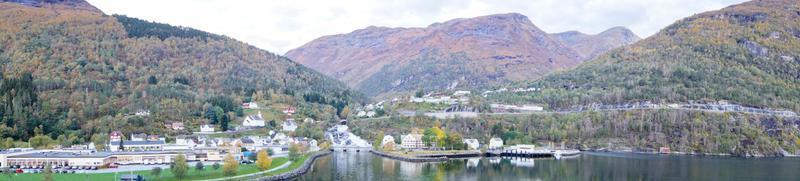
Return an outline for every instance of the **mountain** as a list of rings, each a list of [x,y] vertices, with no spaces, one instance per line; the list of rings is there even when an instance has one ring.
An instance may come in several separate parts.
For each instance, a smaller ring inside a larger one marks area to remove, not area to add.
[[[545,77],[538,81],[519,86],[545,87],[542,94],[517,97],[506,96],[502,99],[508,101],[545,103],[552,107],[565,107],[595,103],[614,104],[641,101],[666,102],[684,102],[706,100],[726,100],[733,103],[751,106],[800,111],[800,8],[796,1],[752,1],[732,6],[720,10],[698,14],[679,21],[663,29],[656,34],[632,45],[607,53],[572,70]]]
[[[584,59],[589,60],[598,56],[615,48],[631,44],[640,40],[641,38],[625,27],[615,27],[594,35],[590,35],[575,31],[569,31],[560,33],[552,34],[555,38],[579,53]]]
[[[237,116],[242,116],[241,103],[249,101],[267,102],[297,107],[299,115],[312,117],[318,120],[333,120],[336,113],[352,102],[363,101],[364,97],[348,88],[342,83],[285,58],[230,38],[189,28],[145,21],[124,16],[108,16],[84,1],[67,0],[63,1],[20,1],[0,3],[0,57],[2,76],[0,120],[0,137],[10,137],[23,140],[43,133],[53,137],[60,135],[75,135],[84,140],[97,133],[107,133],[113,130],[159,134],[165,133],[164,123],[170,121],[185,122],[188,128],[196,128],[199,124],[231,121]],[[127,116],[142,109],[151,111],[151,116],[144,119]]]
[[[101,11],[84,0],[1,0],[0,2],[11,3],[15,3],[28,6],[35,7],[40,7],[58,5],[68,7],[72,9],[79,9],[89,11],[101,12]]]
[[[432,90],[442,90],[452,88],[472,88],[506,82],[534,79],[554,71],[569,69],[579,64],[583,58],[575,51],[538,28],[521,14],[511,13],[452,20],[441,23],[436,23],[423,28],[400,28],[370,27],[343,34],[321,37],[286,53],[286,56],[302,64],[343,81],[367,94],[372,96],[390,93],[412,91],[421,89]]]
[[[585,140],[585,144],[601,149],[612,143],[629,147],[654,149],[667,145],[674,151],[692,153],[724,153],[742,156],[765,155],[777,156],[800,153],[800,116],[763,114],[772,111],[787,111],[800,112],[800,4],[795,0],[755,0],[727,7],[720,10],[701,13],[679,20],[647,38],[631,45],[613,50],[570,70],[549,75],[537,80],[513,84],[508,89],[535,87],[542,91],[518,93],[507,92],[494,94],[485,98],[490,102],[502,102],[518,104],[539,104],[551,110],[587,110],[573,113],[553,114],[552,118],[532,118],[520,125],[545,125],[537,128],[521,130],[546,130],[547,135],[561,132],[568,140]],[[702,105],[706,110],[675,108],[679,104]],[[664,106],[657,109],[647,109],[652,104]],[[561,141],[551,137],[539,136],[554,141]]]

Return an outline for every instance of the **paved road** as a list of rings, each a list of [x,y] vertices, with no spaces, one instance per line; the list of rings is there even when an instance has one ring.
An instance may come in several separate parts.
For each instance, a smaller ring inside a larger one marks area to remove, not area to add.
[[[761,112],[745,111],[729,110],[707,109],[696,108],[680,107],[675,108],[659,106],[660,107],[643,107],[621,108],[592,109],[577,110],[557,111],[541,111],[529,112],[507,113],[477,113],[480,115],[518,115],[541,114],[547,114],[560,113],[558,114],[570,113],[589,112],[594,111],[598,112],[613,111],[641,110],[657,110],[661,109],[682,110],[697,111],[710,112],[723,113],[727,112],[738,113],[752,114],[759,115],[778,116],[783,117],[800,117],[800,115],[788,115],[782,114],[778,112]],[[390,118],[387,116],[383,116],[381,117],[369,118],[357,119],[360,121],[365,121]],[[759,109],[755,108],[758,110],[766,110],[764,109]],[[402,114],[400,116],[408,116]]]

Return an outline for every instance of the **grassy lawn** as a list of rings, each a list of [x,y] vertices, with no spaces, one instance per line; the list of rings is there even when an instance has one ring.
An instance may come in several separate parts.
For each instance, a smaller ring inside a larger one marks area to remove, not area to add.
[[[249,130],[236,133],[219,133],[209,134],[208,137],[215,138],[237,138],[245,136],[250,136],[254,135],[259,136],[263,136],[268,134],[268,130],[263,128],[258,128],[260,129]]]
[[[262,113],[262,117],[267,121],[272,120],[284,120],[285,116],[283,112],[282,112],[284,108],[289,107],[289,105],[288,105],[277,103],[258,102],[260,103],[258,103],[260,107],[257,109],[246,109],[243,111],[245,117],[249,115],[257,114],[259,111]]]
[[[77,181],[102,180],[113,181],[115,177],[115,173],[101,173],[99,174],[54,174],[54,180],[61,181]],[[214,171],[211,165],[206,165],[202,171],[195,170],[193,164],[190,163],[190,169],[187,174],[187,177],[182,180],[199,180],[219,178],[225,177],[222,174],[222,167]],[[144,176],[147,181],[174,181],[178,180],[173,175],[168,168],[162,171],[158,178],[150,174],[150,170],[142,171],[135,171],[132,173]],[[9,177],[5,175],[0,175],[0,180],[5,181],[5,180],[20,181],[42,180],[42,174],[20,174],[15,176]],[[254,173],[259,171],[255,164],[249,164],[247,165],[240,165],[238,171],[238,175]],[[274,158],[270,168],[275,168],[285,163],[289,160],[283,156],[278,158]],[[128,174],[131,172],[122,172],[116,174],[116,178],[124,174]],[[293,161],[292,165],[295,165]]]
[[[305,160],[309,159],[309,158],[311,154],[305,154],[301,156],[300,156],[297,161],[292,162],[289,166],[281,169],[276,170],[265,174],[269,176],[276,175],[288,172],[296,169],[300,167],[305,161]]]

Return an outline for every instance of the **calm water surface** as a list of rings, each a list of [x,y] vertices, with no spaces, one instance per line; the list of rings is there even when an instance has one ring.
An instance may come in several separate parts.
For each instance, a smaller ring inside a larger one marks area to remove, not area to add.
[[[309,173],[297,180],[345,180],[349,181],[364,180],[677,180],[681,181],[688,180],[800,180],[800,158],[757,158],[759,159],[666,155],[627,154],[619,153],[587,153],[575,158],[558,160],[550,159],[523,159],[487,158],[459,159],[441,163],[414,163],[393,160],[375,156],[369,153],[338,152],[317,160]]]

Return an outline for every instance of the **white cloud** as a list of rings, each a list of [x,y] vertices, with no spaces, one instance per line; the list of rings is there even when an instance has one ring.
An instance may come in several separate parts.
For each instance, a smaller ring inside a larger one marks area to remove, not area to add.
[[[423,27],[433,23],[456,18],[465,18],[500,13],[517,12],[528,16],[534,24],[549,33],[576,30],[588,33],[597,33],[615,26],[626,26],[642,37],[648,36],[677,20],[701,12],[719,9],[745,0],[559,0],[501,1],[477,0],[316,0],[188,0],[87,0],[107,14],[123,14],[148,20],[195,28],[232,37],[264,49],[279,53],[283,53],[321,36],[335,34],[345,33],[372,25],[394,27]]]

